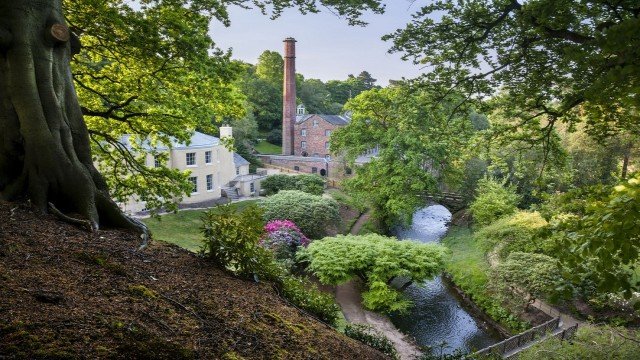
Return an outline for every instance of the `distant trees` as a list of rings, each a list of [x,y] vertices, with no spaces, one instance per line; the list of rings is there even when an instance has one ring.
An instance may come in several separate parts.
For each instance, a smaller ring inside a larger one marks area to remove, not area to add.
[[[429,92],[404,85],[380,89],[373,89],[362,93],[347,103],[346,109],[353,111],[351,123],[332,134],[331,152],[343,154],[347,162],[353,163],[357,157],[371,149],[378,147],[380,152],[370,162],[359,167],[354,177],[344,181],[345,186],[355,195],[366,199],[372,203],[378,216],[390,227],[400,220],[409,221],[414,211],[425,203],[421,196],[429,192],[438,192],[438,184],[457,177],[459,160],[472,132],[472,124],[468,116],[450,116],[447,110],[455,105],[450,102],[437,103]]]

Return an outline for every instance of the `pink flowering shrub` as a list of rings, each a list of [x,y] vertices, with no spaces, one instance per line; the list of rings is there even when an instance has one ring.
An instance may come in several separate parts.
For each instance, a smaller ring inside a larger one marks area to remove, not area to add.
[[[288,268],[293,267],[295,253],[300,246],[306,247],[310,241],[291,220],[272,220],[267,223],[264,228],[266,232],[265,236],[261,239],[260,243],[264,248],[272,250],[277,260]]]

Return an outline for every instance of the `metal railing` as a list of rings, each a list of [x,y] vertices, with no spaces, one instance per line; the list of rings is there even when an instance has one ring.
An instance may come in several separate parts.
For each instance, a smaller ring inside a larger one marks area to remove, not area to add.
[[[530,343],[539,341],[547,336],[547,334],[552,333],[560,327],[560,318],[558,317],[533,328],[488,347],[471,354],[470,357],[474,359],[492,356],[503,356],[513,352],[522,347]],[[561,338],[562,340],[570,337],[574,335],[577,328],[577,324],[573,327],[552,335]]]

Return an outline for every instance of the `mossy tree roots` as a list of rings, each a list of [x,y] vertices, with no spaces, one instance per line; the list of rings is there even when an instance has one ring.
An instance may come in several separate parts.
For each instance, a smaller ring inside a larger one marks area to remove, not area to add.
[[[27,197],[39,211],[46,212],[51,203],[63,213],[77,214],[95,230],[104,225],[137,230],[146,238],[147,230],[143,224],[126,216],[110,197],[106,183],[93,164],[88,133],[74,87],[70,68],[71,44],[77,44],[77,40],[65,24],[61,7],[61,0],[24,0],[20,1],[3,1],[0,5],[0,196],[9,201]]]

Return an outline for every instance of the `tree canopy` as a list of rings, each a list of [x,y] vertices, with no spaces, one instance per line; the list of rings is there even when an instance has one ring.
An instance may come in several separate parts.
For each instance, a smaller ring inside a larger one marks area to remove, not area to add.
[[[468,116],[450,116],[449,110],[455,105],[451,103],[434,104],[433,96],[428,92],[403,85],[382,89],[374,89],[364,92],[347,103],[346,108],[354,113],[349,124],[333,133],[331,139],[331,151],[338,154],[343,154],[348,162],[352,163],[360,156],[375,148],[380,149],[370,162],[358,167],[354,177],[344,181],[345,185],[356,194],[371,200],[381,218],[391,227],[399,219],[408,221],[415,209],[423,204],[425,195],[439,191],[439,185],[455,177],[462,148],[471,134],[472,126]]]
[[[470,99],[478,100],[499,93],[504,94],[491,104],[495,108],[501,108],[513,122],[508,129],[529,133],[529,139],[535,141],[549,134],[558,120],[573,123],[586,120],[590,134],[602,136],[624,129],[638,130],[640,67],[640,6],[636,0],[611,1],[607,0],[563,1],[547,0],[524,1],[512,0],[493,0],[467,1],[443,0],[422,7],[409,25],[384,38],[393,40],[393,50],[403,52],[403,57],[424,65],[430,70],[422,78],[424,84],[436,89],[443,96],[453,89],[466,95]]]

